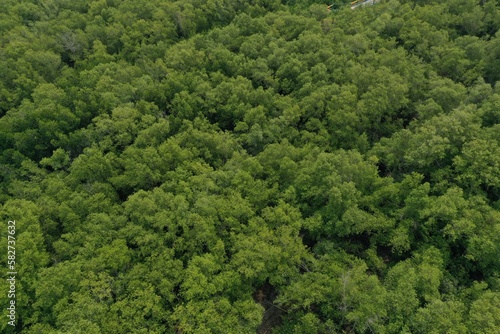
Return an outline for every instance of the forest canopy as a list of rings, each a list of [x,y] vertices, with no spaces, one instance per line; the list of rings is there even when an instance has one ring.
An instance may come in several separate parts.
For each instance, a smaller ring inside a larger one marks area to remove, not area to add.
[[[500,7],[498,0],[383,0],[353,9],[348,1],[280,0],[90,0],[3,0],[0,4],[0,211],[3,241],[7,239],[7,222],[16,220],[16,326],[8,325],[9,281],[0,281],[1,332],[44,333],[279,333],[498,333],[500,318]],[[0,257],[0,265],[7,273],[7,254]]]

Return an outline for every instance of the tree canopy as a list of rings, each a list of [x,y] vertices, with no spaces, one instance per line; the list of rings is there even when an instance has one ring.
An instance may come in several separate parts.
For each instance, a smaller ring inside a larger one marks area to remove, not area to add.
[[[497,0],[385,0],[352,9],[348,1],[286,0],[157,0],[25,1],[3,0],[0,8],[0,215],[4,232],[9,220],[16,220],[17,317],[15,326],[8,325],[4,306],[0,332],[32,333],[497,333],[500,323],[500,8]],[[7,293],[1,293],[0,305],[8,305]],[[0,281],[1,291],[8,291],[8,281]],[[7,256],[0,257],[1,267],[7,269]]]

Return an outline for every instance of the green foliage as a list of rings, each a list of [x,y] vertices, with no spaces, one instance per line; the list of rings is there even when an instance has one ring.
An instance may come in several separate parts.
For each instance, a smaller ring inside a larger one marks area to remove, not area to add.
[[[497,333],[500,326],[499,284],[500,256],[500,31],[500,9],[497,1],[450,0],[445,2],[398,0],[384,1],[351,9],[348,1],[125,0],[23,1],[4,0],[0,5],[0,211],[2,229],[9,220],[16,220],[17,333]],[[7,295],[1,294],[0,301],[6,316]],[[2,333],[13,329],[5,321],[0,324]],[[0,288],[7,292],[9,282],[2,280]]]

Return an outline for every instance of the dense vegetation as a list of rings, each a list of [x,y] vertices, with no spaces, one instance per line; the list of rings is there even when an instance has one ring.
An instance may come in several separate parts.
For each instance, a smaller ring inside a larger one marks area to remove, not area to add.
[[[497,333],[500,326],[500,99],[500,13],[499,0],[389,0],[351,11],[347,2],[337,1],[331,13],[325,9],[329,1],[227,0],[34,0],[26,1],[4,0],[0,1],[0,214],[3,227],[14,218],[17,223],[17,332],[30,333],[350,333]],[[1,332],[14,330],[6,322],[8,281],[0,281]],[[6,269],[6,256],[2,255],[0,265]]]

